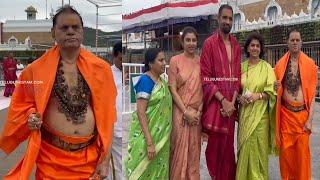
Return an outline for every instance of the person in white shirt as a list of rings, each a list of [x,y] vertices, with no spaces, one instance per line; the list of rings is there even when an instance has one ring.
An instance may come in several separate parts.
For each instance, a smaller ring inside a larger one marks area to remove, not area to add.
[[[19,59],[18,61],[17,59],[17,66],[16,64],[17,68],[17,73],[16,71],[17,77],[19,77],[21,73],[24,68],[24,66]]]
[[[22,64],[20,60],[18,60],[17,63],[17,70],[23,70],[24,69],[24,65]]]
[[[113,63],[114,63],[111,67],[118,94],[117,95],[116,100],[117,120],[114,126],[113,140],[111,149],[110,150],[111,154],[110,163],[110,168],[108,178],[110,180],[121,180],[123,179],[122,170],[122,44],[123,43],[119,42],[113,46]]]

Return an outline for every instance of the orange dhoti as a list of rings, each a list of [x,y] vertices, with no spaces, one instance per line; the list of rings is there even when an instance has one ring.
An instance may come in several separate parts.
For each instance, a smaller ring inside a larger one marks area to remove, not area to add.
[[[96,168],[98,162],[99,156],[98,147],[96,142],[95,137],[91,136],[85,137],[75,137],[65,136],[57,132],[50,130],[50,135],[57,136],[65,142],[76,144],[84,143],[90,141],[92,137],[94,141],[89,145],[81,149],[74,151],[68,151],[55,146],[42,139],[40,148],[38,156],[36,162],[37,167],[36,174],[36,180],[49,179],[66,180],[83,179],[87,179],[92,176]]]
[[[281,175],[283,180],[310,180],[311,178],[310,156],[309,141],[309,137],[310,133],[305,131],[304,128],[306,122],[308,118],[309,113],[306,109],[296,112],[290,110],[283,106],[281,106],[280,119],[280,137],[281,141],[280,154],[280,165]],[[292,107],[301,107],[303,104],[288,102]]]
[[[298,60],[301,82],[301,88],[303,95],[304,102],[302,103],[286,102],[281,100],[283,94],[284,88],[281,83],[277,91],[277,101],[276,124],[276,142],[277,146],[280,150],[280,165],[281,175],[283,180],[310,180],[311,178],[310,156],[309,143],[309,137],[311,132],[306,132],[304,128],[308,119],[310,124],[312,116],[314,99],[318,80],[318,68],[312,59],[302,52],[300,52]],[[275,72],[278,82],[282,82],[284,78],[288,62],[290,59],[290,52],[287,52],[277,63],[275,67]]]

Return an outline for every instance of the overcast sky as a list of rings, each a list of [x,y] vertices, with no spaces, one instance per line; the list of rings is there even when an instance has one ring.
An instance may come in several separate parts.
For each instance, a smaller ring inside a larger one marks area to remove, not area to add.
[[[0,11],[0,21],[4,22],[6,20],[14,20],[12,19],[21,20],[25,20],[27,17],[25,10],[27,7],[31,5],[36,8],[38,12],[37,15],[37,19],[46,19],[46,0],[1,0]],[[101,29],[108,32],[112,31],[121,30],[121,20],[122,6],[118,7],[103,7],[99,8],[99,29]],[[85,0],[70,0],[72,6],[73,6],[78,10],[82,17],[84,22],[84,26],[95,28],[96,16],[96,6],[92,4]],[[56,11],[58,7],[62,5],[62,0],[47,0],[47,17],[50,18],[51,7]],[[65,4],[69,2],[68,0],[64,0]],[[137,0],[128,0],[134,2]],[[101,2],[105,0],[99,0]]]
[[[159,5],[161,2],[161,0],[122,0],[123,12],[125,14],[129,14],[129,13],[137,11],[143,9],[149,8],[153,6]]]

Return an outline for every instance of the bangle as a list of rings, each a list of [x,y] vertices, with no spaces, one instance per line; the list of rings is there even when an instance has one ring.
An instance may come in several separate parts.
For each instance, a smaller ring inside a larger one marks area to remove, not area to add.
[[[262,100],[263,98],[263,93],[259,93],[259,99]]]
[[[220,101],[222,104],[222,102],[225,98],[224,96]]]

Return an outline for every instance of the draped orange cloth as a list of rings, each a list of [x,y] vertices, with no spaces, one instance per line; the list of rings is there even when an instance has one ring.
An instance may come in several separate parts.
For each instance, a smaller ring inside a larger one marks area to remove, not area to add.
[[[73,152],[64,151],[50,144],[43,140],[41,144],[38,156],[36,162],[37,167],[36,174],[36,180],[49,179],[73,180],[76,179],[88,179],[92,174],[97,166],[97,162],[99,155],[96,142],[81,150]],[[83,137],[73,137],[64,135],[58,132],[51,129],[46,125],[44,120],[45,129],[54,135],[60,137],[63,141],[68,142],[74,144],[84,143],[89,141],[94,135]]]
[[[280,159],[280,167],[282,179],[287,180],[291,179],[298,180],[310,180],[311,176],[310,169],[311,171],[310,161],[309,138],[309,133],[304,132],[304,126],[308,118],[308,111],[304,110],[299,112],[293,112],[289,110],[282,106],[280,110],[281,115],[280,130],[281,135],[280,138],[282,143],[281,145],[279,161]],[[290,104],[293,106],[300,106],[295,103],[291,102]]]
[[[309,117],[311,104],[315,96],[316,88],[318,79],[317,74],[318,69],[313,60],[302,52],[301,52],[298,59],[301,81],[301,86],[304,98],[304,103],[306,106],[305,110],[298,112],[293,112],[285,108],[281,103],[281,98],[283,93],[283,89],[282,85],[278,88],[276,120],[276,143],[280,151],[280,165],[281,175],[283,180],[293,179],[298,180],[311,179],[310,153],[309,146],[309,133],[304,131],[304,127]],[[288,62],[291,54],[288,52],[281,58],[275,67],[275,72],[277,80],[282,82]],[[287,102],[294,106],[303,105],[295,102]]]
[[[56,149],[45,142],[41,140],[41,131],[30,131],[27,126],[27,119],[29,114],[37,112],[42,116],[46,108],[55,79],[58,64],[60,57],[60,46],[55,46],[50,49],[41,57],[28,66],[22,73],[20,77],[12,98],[8,113],[8,117],[2,134],[0,138],[0,148],[7,154],[11,153],[20,143],[29,138],[28,145],[24,157],[18,165],[8,173],[4,180],[28,180],[33,167],[40,159],[38,155],[47,153],[51,160],[47,163],[46,173],[58,173],[49,170],[52,159],[58,160],[62,168],[60,173],[64,175],[63,179],[74,178],[75,176],[69,177],[70,173],[74,175],[79,169],[68,168],[71,162],[78,160],[78,164],[83,161],[87,161],[90,156],[96,164],[105,159],[111,143],[113,124],[116,118],[115,104],[116,90],[110,66],[105,62],[89,52],[81,48],[79,56],[76,63],[79,70],[86,81],[91,91],[92,97],[92,105],[96,123],[96,127],[98,134],[96,142],[91,146],[77,154],[70,153],[74,159],[67,159],[63,154],[60,149]],[[95,164],[89,171],[93,174]],[[92,155],[86,157],[84,151]],[[94,148],[97,152],[92,154]]]

